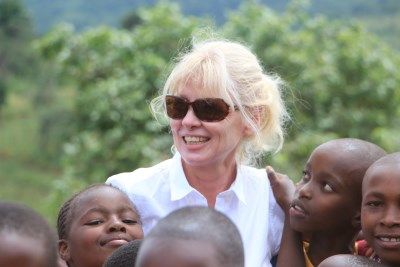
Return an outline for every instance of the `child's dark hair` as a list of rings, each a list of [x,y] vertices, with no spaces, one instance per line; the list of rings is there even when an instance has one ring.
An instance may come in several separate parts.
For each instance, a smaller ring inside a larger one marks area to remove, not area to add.
[[[94,184],[82,190],[75,194],[63,204],[59,211],[57,221],[57,230],[59,239],[67,239],[69,230],[71,223],[71,219],[73,218],[73,214],[77,203],[80,197],[93,190],[103,187],[109,187],[119,191],[127,196],[128,200],[130,198],[124,192],[118,188],[111,185],[101,183],[99,184]],[[133,208],[140,218],[140,215],[137,210],[133,203],[132,204]]]
[[[321,262],[318,266],[323,267],[339,266],[343,266],[348,267],[348,266],[357,267],[382,267],[387,266],[372,260],[364,256],[355,255],[347,254],[339,254],[327,258]]]
[[[107,259],[103,266],[104,267],[130,267],[135,266],[136,258],[142,241],[141,239],[137,239],[127,243],[120,247],[111,254]]]
[[[8,234],[12,232],[25,237],[31,238],[39,243],[38,245],[43,246],[46,252],[46,256],[48,260],[48,267],[57,267],[58,255],[57,244],[55,231],[50,226],[46,220],[39,214],[32,209],[19,203],[0,201],[0,233],[5,232]]]
[[[221,267],[244,267],[244,251],[243,244],[240,233],[235,224],[224,214],[214,209],[201,206],[189,206],[174,211],[159,221],[153,229],[149,233],[144,240],[139,252],[137,261],[140,264],[143,259],[141,259],[141,251],[147,249],[147,244],[153,240],[173,239],[188,240],[198,240],[207,242],[213,245],[217,252],[219,265]]]

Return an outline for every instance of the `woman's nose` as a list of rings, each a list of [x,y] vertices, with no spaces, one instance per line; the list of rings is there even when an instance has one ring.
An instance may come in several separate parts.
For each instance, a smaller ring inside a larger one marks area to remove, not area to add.
[[[182,120],[182,125],[186,126],[187,127],[192,128],[193,126],[197,126],[201,125],[201,120],[199,120],[199,119],[194,112],[193,108],[190,106],[188,110],[188,111],[185,116]]]

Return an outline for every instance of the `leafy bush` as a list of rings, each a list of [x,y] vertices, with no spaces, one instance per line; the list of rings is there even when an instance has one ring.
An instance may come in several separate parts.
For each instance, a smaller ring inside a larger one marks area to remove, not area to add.
[[[292,118],[283,152],[267,160],[279,170],[297,178],[306,158],[315,146],[326,140],[339,137],[355,137],[374,141],[390,151],[400,148],[396,133],[399,129],[399,109],[400,97],[398,87],[400,76],[398,68],[400,55],[366,32],[358,25],[326,20],[322,17],[310,17],[303,6],[294,1],[281,16],[264,6],[249,1],[237,11],[230,14],[228,20],[220,29],[220,35],[247,43],[258,55],[267,71],[278,73],[288,84],[284,93]],[[101,27],[78,34],[66,26],[54,30],[41,39],[38,46],[43,56],[58,63],[60,67],[60,79],[74,80],[76,88],[74,103],[73,137],[65,144],[65,165],[69,178],[79,178],[85,182],[103,181],[112,174],[150,165],[170,156],[171,139],[167,128],[159,125],[154,121],[148,108],[148,101],[155,96],[170,68],[170,63],[178,52],[190,45],[191,36],[198,32],[203,22],[183,16],[176,5],[163,3],[151,8],[143,9],[137,12],[141,22],[130,31]]]

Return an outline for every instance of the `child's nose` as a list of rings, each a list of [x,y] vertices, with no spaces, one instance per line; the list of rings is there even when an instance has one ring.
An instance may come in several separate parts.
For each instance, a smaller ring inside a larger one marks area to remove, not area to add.
[[[398,208],[394,207],[388,207],[381,221],[382,224],[388,227],[392,227],[396,226],[399,227],[400,225],[400,211]]]
[[[109,231],[112,232],[126,232],[126,228],[124,223],[120,220],[118,219],[114,219],[110,222],[109,227]]]
[[[297,188],[298,197],[301,198],[311,199],[311,196],[310,183],[307,183],[302,185]]]

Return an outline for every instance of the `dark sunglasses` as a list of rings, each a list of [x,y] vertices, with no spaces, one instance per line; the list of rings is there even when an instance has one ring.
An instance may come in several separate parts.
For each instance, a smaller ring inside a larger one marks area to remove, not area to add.
[[[226,118],[229,113],[230,106],[221,98],[200,98],[190,103],[187,99],[180,97],[171,95],[167,95],[165,98],[166,108],[167,114],[170,118],[175,119],[183,119],[186,115],[191,105],[197,118],[201,120],[201,121],[212,122],[220,121]],[[238,106],[234,106],[234,110],[238,110]]]

